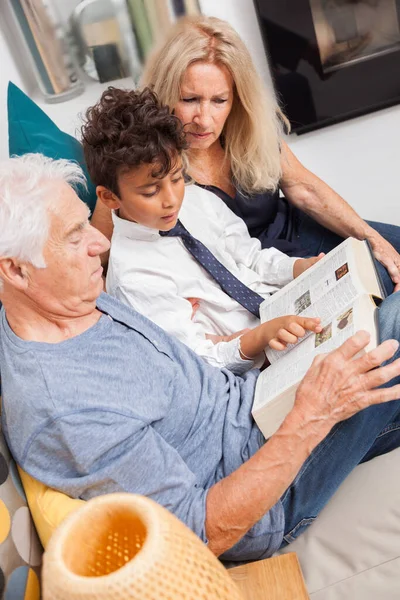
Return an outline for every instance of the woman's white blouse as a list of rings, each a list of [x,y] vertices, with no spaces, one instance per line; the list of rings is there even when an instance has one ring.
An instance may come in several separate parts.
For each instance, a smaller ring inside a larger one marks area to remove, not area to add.
[[[205,338],[206,334],[228,335],[245,328],[253,328],[259,324],[259,319],[226,294],[219,285],[192,256],[179,237],[161,237],[158,231],[120,218],[113,213],[114,228],[106,284],[108,292],[147,317],[190,347],[211,364],[219,368],[225,367],[239,374],[254,366],[254,362],[241,359],[239,352],[239,339],[215,344]],[[266,297],[293,279],[293,265],[296,259],[288,256],[273,248],[262,250],[259,240],[250,237],[246,225],[214,194],[195,185],[188,185],[185,189],[185,195],[179,218],[188,231],[199,240],[239,279],[257,293]],[[192,307],[187,298],[199,298],[200,307],[192,319]]]

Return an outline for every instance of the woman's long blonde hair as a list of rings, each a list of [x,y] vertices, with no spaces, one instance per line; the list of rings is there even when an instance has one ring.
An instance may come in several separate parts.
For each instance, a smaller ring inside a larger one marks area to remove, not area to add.
[[[234,81],[234,102],[223,131],[224,147],[231,166],[234,181],[247,193],[276,189],[281,176],[280,155],[280,142],[284,126],[288,129],[289,124],[279,108],[272,90],[267,92],[256,70],[247,48],[234,29],[226,22],[215,17],[198,16],[182,18],[172,27],[162,45],[155,50],[149,59],[142,78],[142,84],[151,86],[157,94],[161,102],[173,108],[181,98],[180,85],[186,70],[190,64],[199,61],[224,65],[230,72]]]

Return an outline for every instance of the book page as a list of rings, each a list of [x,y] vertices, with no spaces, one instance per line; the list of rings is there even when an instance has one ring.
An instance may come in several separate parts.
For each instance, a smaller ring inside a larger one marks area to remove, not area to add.
[[[272,364],[261,374],[257,382],[255,399],[253,408],[254,410],[267,403],[286,390],[299,383],[306,373],[315,357],[322,353],[328,353],[337,348],[357,331],[363,328],[371,333],[371,341],[367,348],[369,350],[377,345],[377,333],[375,323],[375,316],[376,308],[368,295],[364,294],[353,302],[344,307],[341,312],[325,323],[322,331],[318,334],[311,333],[303,342],[293,347],[290,353],[283,356],[279,361]]]
[[[300,315],[306,317],[320,317],[322,327],[329,323],[333,316],[343,311],[345,307],[363,293],[363,289],[356,271],[356,265],[351,242],[355,240],[348,240],[342,243],[319,262],[296,279],[262,303],[260,307],[261,322],[265,322],[284,315]],[[282,359],[288,352],[293,351],[294,347],[304,343],[311,333],[309,333],[295,345],[289,345],[285,351],[277,351],[267,348],[266,353],[268,360],[272,363]]]

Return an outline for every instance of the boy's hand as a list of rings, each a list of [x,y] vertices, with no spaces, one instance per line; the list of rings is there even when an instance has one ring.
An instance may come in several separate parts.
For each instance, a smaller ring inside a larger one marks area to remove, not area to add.
[[[322,329],[319,318],[309,318],[300,316],[290,315],[273,319],[256,327],[243,334],[240,340],[240,354],[243,359],[253,359],[259,355],[268,346],[275,350],[284,350],[288,344],[293,344],[297,342],[299,338],[303,337],[307,331],[312,331],[318,334]]]
[[[313,257],[305,259],[297,259],[293,266],[293,277],[296,278],[302,273],[322,259],[325,255],[324,253],[320,253],[317,257]]]
[[[319,318],[309,318],[298,316],[290,315],[287,316],[276,318],[263,324],[267,338],[267,343],[272,349],[280,351],[285,350],[288,344],[294,344],[305,335],[306,331],[312,331],[315,333],[319,333],[322,329]]]

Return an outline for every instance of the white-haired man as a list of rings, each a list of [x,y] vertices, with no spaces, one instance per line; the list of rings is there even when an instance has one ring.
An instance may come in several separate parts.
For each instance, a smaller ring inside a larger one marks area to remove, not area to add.
[[[258,371],[251,371],[241,378],[208,365],[190,350],[142,316],[103,293],[100,254],[108,249],[108,241],[88,223],[89,211],[68,184],[83,182],[79,168],[71,163],[30,155],[0,163],[0,276],[1,280],[0,365],[3,388],[3,428],[17,462],[34,477],[69,494],[86,499],[104,493],[122,490],[144,494],[163,504],[191,527],[216,554],[235,561],[266,557],[301,532],[303,519],[315,517],[354,466],[400,445],[399,359],[375,369],[398,352],[398,299],[396,294],[384,302],[379,315],[384,342],[377,349],[359,358],[354,357],[368,343],[367,333],[359,332],[337,351],[314,362],[298,391],[294,408],[275,435],[266,442],[249,415]]]

